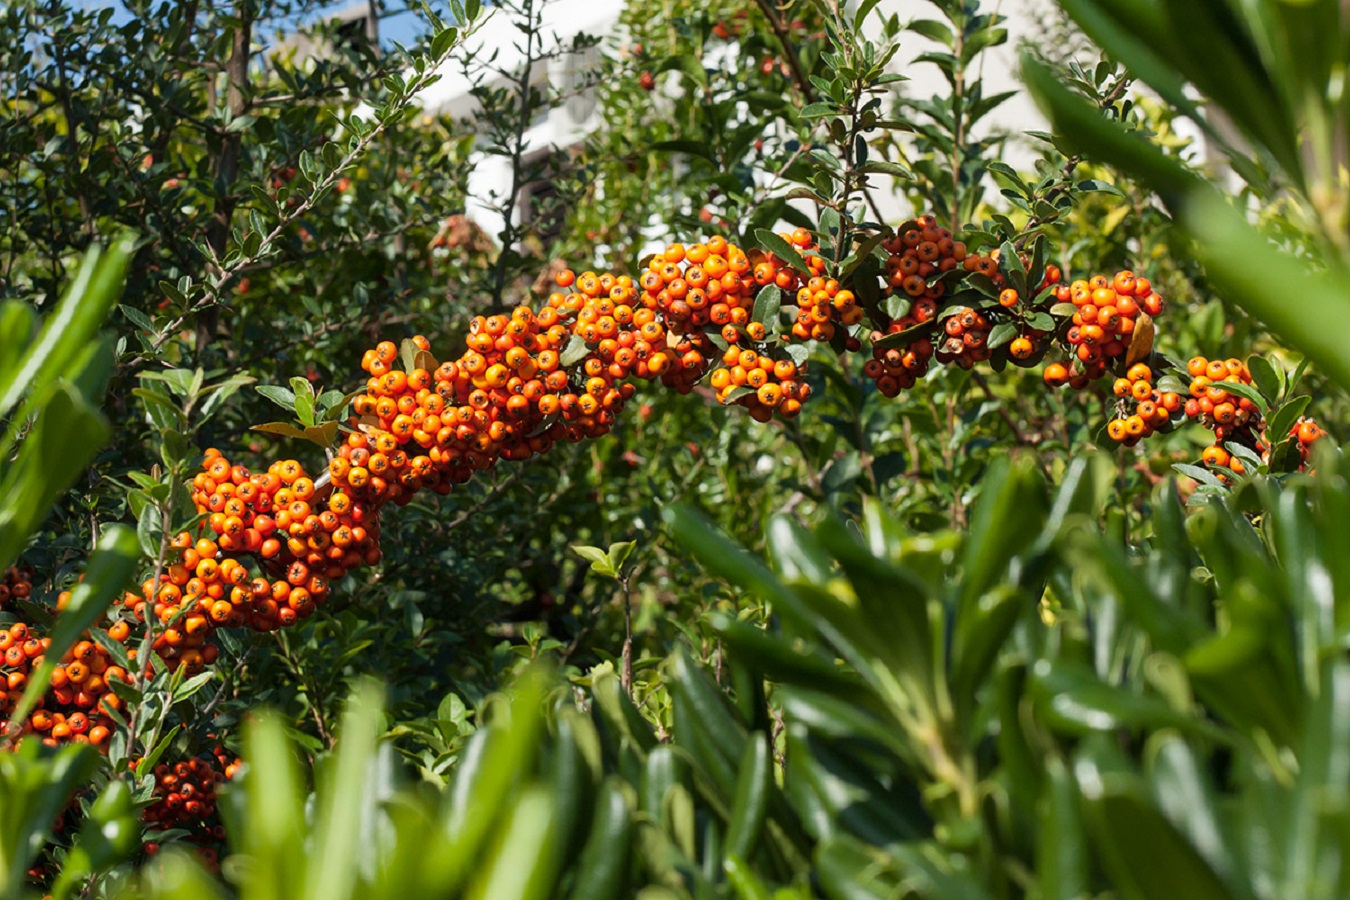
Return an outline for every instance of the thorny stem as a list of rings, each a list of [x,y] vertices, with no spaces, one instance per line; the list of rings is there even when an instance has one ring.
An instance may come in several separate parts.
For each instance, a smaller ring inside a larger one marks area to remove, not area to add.
[[[625,574],[619,577],[619,583],[623,598],[625,630],[625,636],[621,653],[621,686],[631,699],[633,695],[633,648],[632,625],[632,606],[629,585],[629,576]]]
[[[793,46],[787,24],[783,20],[772,0],[755,0],[768,21],[782,49],[783,55],[791,71],[794,83],[806,103],[812,103],[817,98],[814,89],[801,65],[800,59]]]
[[[152,577],[149,598],[145,600],[144,614],[147,630],[138,650],[133,688],[144,694],[148,681],[153,677],[154,659],[154,646],[159,618],[153,614],[153,603],[158,594],[167,566],[167,557],[172,539],[170,528],[173,511],[173,495],[171,491],[160,510],[161,522],[161,533]],[[127,721],[127,745],[129,753],[134,751],[142,724],[140,712],[144,707],[137,703],[130,710]],[[147,750],[156,742],[171,707],[166,697],[161,709],[159,719],[151,730],[152,738],[146,744]],[[178,478],[180,474],[175,472],[171,477]]]
[[[1070,189],[1072,174],[1082,159],[1081,155],[1075,154],[1067,157],[1060,171],[1058,180],[1050,186],[1040,199],[1046,202],[1051,202],[1063,194],[1068,193]],[[1058,216],[1057,212],[1055,216],[1032,216],[1012,243],[1020,250],[1034,235],[1038,229]],[[1106,110],[1119,100],[1132,83],[1130,79],[1122,78],[1098,101],[1098,110]]]
[[[955,40],[953,54],[958,62],[952,72],[952,83],[951,106],[954,123],[953,143],[949,165],[952,179],[952,191],[949,227],[954,234],[960,227],[961,174],[965,145],[967,124],[965,114],[965,66],[959,62],[963,57],[965,38],[965,28],[963,22],[960,27],[954,28]]]

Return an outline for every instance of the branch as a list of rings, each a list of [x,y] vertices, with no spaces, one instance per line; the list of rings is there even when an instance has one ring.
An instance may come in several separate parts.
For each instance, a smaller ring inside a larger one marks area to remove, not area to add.
[[[424,73],[413,79],[407,86],[404,94],[391,108],[388,115],[381,116],[375,127],[360,135],[351,148],[336,165],[317,182],[310,194],[294,207],[280,216],[277,225],[265,236],[254,254],[242,257],[226,268],[217,258],[210,260],[216,274],[203,295],[185,311],[165,326],[153,343],[152,349],[158,350],[190,315],[202,311],[219,302],[220,292],[235,276],[271,254],[273,246],[289,225],[313,208],[319,199],[388,127],[389,123],[398,121],[400,117],[394,113],[400,112],[408,107],[417,93],[434,79],[435,73],[470,32],[460,32],[459,39],[442,54],[427,64]]]
[[[757,5],[766,17],[783,50],[783,54],[791,70],[795,85],[807,104],[815,101],[816,97],[814,89],[801,65],[800,59],[792,44],[789,31],[771,0],[756,0]]]

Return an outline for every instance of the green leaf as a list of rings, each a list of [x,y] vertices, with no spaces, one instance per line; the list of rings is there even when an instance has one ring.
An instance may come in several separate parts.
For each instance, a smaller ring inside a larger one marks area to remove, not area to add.
[[[882,174],[904,179],[909,179],[913,177],[913,172],[901,164],[886,160],[871,160],[855,168],[860,174]]]
[[[232,119],[226,127],[226,133],[236,133],[248,130],[257,120],[257,116],[247,115],[241,115]]]
[[[1015,323],[1007,322],[1002,322],[997,324],[991,329],[987,343],[989,350],[996,349],[1009,343],[1016,337],[1019,328]]]
[[[1247,365],[1255,385],[1267,402],[1272,403],[1280,399],[1282,391],[1282,379],[1273,364],[1263,356],[1253,355],[1247,359]]]
[[[1057,755],[1046,759],[1047,786],[1038,805],[1038,826],[1036,830],[1037,872],[1042,896],[1047,900],[1075,900],[1089,894],[1088,851],[1080,810],[1080,796],[1071,775]]]
[[[179,703],[185,701],[208,685],[217,677],[214,671],[208,670],[185,680],[173,691],[173,703]]]
[[[459,30],[453,27],[442,29],[436,32],[432,39],[431,46],[431,57],[440,58],[445,56],[456,42],[459,35]]]
[[[590,351],[584,339],[579,335],[573,334],[569,338],[560,355],[560,365],[565,368],[569,368],[580,363],[586,358]]]
[[[1311,402],[1311,396],[1300,396],[1292,399],[1279,408],[1268,420],[1267,435],[1272,442],[1277,443],[1285,438],[1298,419]]]
[[[906,28],[931,40],[941,43],[949,49],[953,49],[955,39],[950,28],[944,23],[934,20],[919,19],[909,22]]]
[[[616,573],[621,573],[624,565],[636,546],[636,541],[629,541],[611,544],[608,550],[607,559],[611,569]]]
[[[0,368],[0,418],[7,417],[22,397],[68,372],[71,362],[92,340],[119,296],[135,245],[132,236],[124,235],[114,240],[106,254],[95,245],[87,252],[75,277],[52,313],[45,318],[39,335],[15,365]]]
[[[1203,484],[1223,488],[1223,484],[1214,473],[1205,468],[1191,464],[1173,464],[1172,469]]]
[[[23,742],[17,751],[0,754],[0,789],[5,799],[5,814],[0,823],[0,888],[7,897],[27,897],[26,874],[50,839],[53,823],[68,805],[75,791],[92,777],[98,766],[98,753],[86,745],[67,745],[49,755],[43,753],[38,741]]]
[[[595,813],[586,843],[575,866],[574,888],[570,896],[575,900],[615,900],[622,895],[629,863],[629,850],[632,840],[632,816],[636,803],[632,788],[617,775],[609,775],[600,784],[595,803]]]
[[[1093,179],[1084,179],[1073,184],[1073,190],[1080,193],[1095,192],[1100,192],[1120,197],[1124,196],[1123,192],[1113,185],[1104,181]]]
[[[272,422],[252,426],[251,430],[255,430],[267,433],[276,434],[292,438],[309,439],[305,429],[299,428],[289,423],[281,422]]]
[[[142,311],[124,304],[119,304],[119,309],[128,320],[139,329],[151,335],[157,334],[157,330],[154,325],[151,319]]]
[[[724,845],[724,853],[745,859],[751,858],[765,824],[769,793],[773,786],[773,769],[768,736],[758,731],[749,736],[740,759],[738,780]]]
[[[294,412],[296,407],[296,394],[289,389],[274,385],[258,385],[254,387],[258,393],[290,412]]]
[[[529,772],[538,749],[543,723],[540,713],[544,686],[542,674],[532,670],[516,680],[513,694],[502,721],[496,721],[472,735],[462,751],[447,801],[443,827],[451,843],[441,864],[448,868],[446,880],[452,887],[474,873],[479,873],[475,893],[510,879],[510,872],[500,871],[515,865],[523,872],[532,872],[536,864],[506,855],[505,847],[489,858],[491,839],[514,833],[518,853],[544,855],[538,830],[512,815],[508,826],[501,825],[513,805],[506,800],[517,792],[519,779]],[[536,787],[531,807],[546,822],[554,817],[551,795]],[[493,859],[485,871],[485,860]],[[508,892],[502,896],[520,896]]]
[[[314,852],[303,856],[309,862],[306,874],[307,897],[351,897],[358,881],[359,869],[354,863],[361,856],[362,822],[376,800],[369,796],[374,787],[369,776],[383,724],[383,690],[371,680],[359,681],[348,700],[342,719],[336,756],[319,773],[314,834]]]
[[[12,564],[60,494],[79,478],[86,466],[109,435],[109,426],[99,411],[69,385],[59,382],[49,391],[44,408],[32,411],[36,417],[14,460],[4,470],[0,482],[0,567]],[[21,415],[30,414],[31,400],[20,411]]]
[[[315,396],[313,388],[307,379],[298,376],[290,379],[290,383],[295,397],[294,409],[297,419],[305,426],[312,426],[314,422]]]
[[[756,297],[751,316],[751,321],[762,322],[772,330],[776,327],[782,300],[782,290],[773,284],[768,284],[761,288]]]
[[[1264,396],[1253,386],[1245,383],[1224,381],[1221,385],[1223,389],[1237,396],[1246,398],[1256,404],[1262,415],[1266,415],[1269,410],[1268,404]]]
[[[779,235],[772,231],[765,229],[757,229],[754,234],[758,244],[761,248],[777,257],[800,274],[807,274],[811,271],[804,260],[795,248]]]
[[[1086,816],[1107,873],[1122,897],[1137,900],[1169,896],[1183,896],[1200,900],[1227,900],[1232,896],[1219,877],[1192,845],[1147,797],[1136,778],[1106,770],[1095,755],[1083,752],[1074,762],[1074,771],[1083,798]]]
[[[571,545],[571,550],[591,562],[591,571],[606,577],[618,578],[618,570],[614,567],[608,554],[604,551],[597,547],[582,545]]]
[[[1226,833],[1225,817],[1217,793],[1204,764],[1187,742],[1175,734],[1163,732],[1150,749],[1153,763],[1150,775],[1154,798],[1167,818],[1180,829],[1199,853],[1218,874],[1231,881],[1235,880],[1241,875],[1230,848],[1236,845]]]
[[[1226,739],[1221,731],[1206,721],[1175,709],[1161,698],[1133,693],[1102,682],[1085,666],[1075,663],[1042,659],[1033,667],[1030,693],[1046,722],[1056,729],[1079,735],[1123,729],[1153,729],[1169,727],[1219,740]]]
[[[160,508],[151,502],[145,506],[138,517],[137,534],[141,550],[145,557],[149,559],[157,559],[161,543],[164,538],[164,528]]]

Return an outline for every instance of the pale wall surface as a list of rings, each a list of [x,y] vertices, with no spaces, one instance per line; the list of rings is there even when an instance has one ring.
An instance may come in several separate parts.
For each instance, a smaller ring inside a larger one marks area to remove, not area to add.
[[[621,40],[617,25],[624,0],[551,0],[542,7],[546,46],[569,43],[574,34],[603,35],[611,45]],[[987,92],[1014,90],[1020,85],[1016,78],[1017,48],[1023,40],[1036,40],[1037,12],[1046,9],[1049,0],[1007,0],[987,5],[1008,17],[1009,44],[985,53],[982,73]],[[473,197],[466,212],[491,234],[499,233],[503,224],[500,214],[492,208],[493,198],[504,196],[510,189],[511,174],[508,160],[480,155],[469,184]],[[515,71],[526,57],[519,46],[523,36],[509,16],[501,12],[494,14],[469,42],[481,61],[507,72]],[[905,34],[891,68],[911,79],[901,89],[914,96],[926,96],[947,91],[946,81],[934,65],[912,61],[934,45],[918,35]],[[578,117],[577,110],[564,107],[533,123],[526,135],[527,146],[534,150],[573,143],[596,124],[594,118]],[[440,82],[423,92],[422,100],[428,111],[462,117],[472,115],[476,104],[470,93],[472,82],[457,66],[447,67]],[[1046,123],[1025,92],[1010,99],[986,120],[986,126],[1018,134],[1026,130],[1044,130]],[[896,13],[904,20],[935,17],[936,9],[922,0],[882,0],[877,9],[885,14]],[[883,188],[875,193],[888,219],[898,220],[913,212],[879,179],[875,179]],[[1032,155],[1031,145],[1015,138],[1005,159],[1016,168],[1029,166]],[[558,85],[568,77],[565,64],[538,65],[531,77]],[[874,16],[868,30],[874,39],[880,28]],[[505,82],[502,76],[484,75],[490,81]]]

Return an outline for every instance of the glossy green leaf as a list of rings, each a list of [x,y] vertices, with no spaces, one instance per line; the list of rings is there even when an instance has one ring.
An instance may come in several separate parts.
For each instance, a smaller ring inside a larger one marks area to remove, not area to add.
[[[86,347],[103,323],[119,296],[135,245],[134,237],[125,235],[115,239],[107,251],[101,251],[96,245],[87,252],[74,279],[52,313],[45,318],[40,333],[15,366],[0,369],[0,417],[8,415],[24,395],[67,373],[72,358]]]
[[[770,792],[773,786],[772,760],[767,735],[756,731],[748,737],[739,764],[739,776],[725,838],[725,853],[744,859],[751,859],[764,827]]]
[[[575,900],[608,900],[622,896],[629,863],[629,850],[632,839],[632,816],[635,805],[630,787],[616,776],[610,775],[601,783],[595,801],[596,812],[584,847],[574,869],[574,879],[571,897]]]
[[[1085,816],[1093,833],[1098,854],[1120,896],[1134,900],[1144,900],[1164,896],[1181,896],[1219,900],[1232,896],[1222,880],[1188,841],[1142,792],[1135,778],[1110,772],[1093,753],[1085,752],[1074,762],[1074,773],[1083,798]]]

